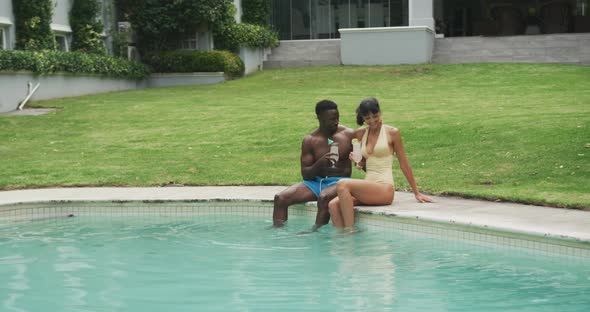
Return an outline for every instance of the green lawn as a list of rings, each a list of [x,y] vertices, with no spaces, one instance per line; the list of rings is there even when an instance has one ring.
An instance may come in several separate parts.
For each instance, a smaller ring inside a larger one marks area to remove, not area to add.
[[[360,100],[369,96],[376,96],[381,102],[384,121],[401,129],[406,149],[420,188],[431,194],[459,194],[463,196],[582,208],[590,208],[590,67],[562,65],[540,65],[479,64],[475,65],[440,65],[385,67],[325,67],[264,71],[245,78],[211,86],[177,87],[105,94],[32,103],[37,106],[61,108],[57,112],[41,116],[0,116],[0,189],[61,186],[238,185],[288,185],[300,180],[299,157],[301,138],[317,126],[314,110],[316,101],[327,98],[339,104],[342,124],[356,128],[354,111]],[[394,172],[397,189],[408,189],[407,184],[396,163]]]

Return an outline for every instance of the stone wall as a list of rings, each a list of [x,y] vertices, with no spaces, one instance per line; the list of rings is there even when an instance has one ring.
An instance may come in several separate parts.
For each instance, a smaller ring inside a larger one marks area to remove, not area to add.
[[[340,48],[340,39],[326,39],[324,40],[303,40],[281,41],[279,47],[272,49],[272,53],[266,57],[268,58],[264,63],[264,69],[313,66],[334,65],[341,65]]]
[[[579,34],[563,34],[541,35],[494,37],[461,37],[436,39],[433,57],[433,63],[477,63],[486,62],[545,63],[590,64],[590,33],[581,33]]]

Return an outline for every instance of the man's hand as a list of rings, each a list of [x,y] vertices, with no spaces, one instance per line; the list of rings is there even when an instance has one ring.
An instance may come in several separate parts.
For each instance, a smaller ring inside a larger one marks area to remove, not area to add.
[[[336,162],[334,159],[334,157],[338,157],[339,155],[335,153],[328,152],[322,156],[323,157],[317,160],[325,163],[323,165],[326,167],[330,165],[335,164]]]

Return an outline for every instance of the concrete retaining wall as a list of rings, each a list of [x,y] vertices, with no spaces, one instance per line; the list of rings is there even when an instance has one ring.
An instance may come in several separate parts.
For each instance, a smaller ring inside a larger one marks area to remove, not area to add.
[[[343,65],[379,65],[412,64],[430,63],[434,44],[434,33],[429,27],[423,26],[410,26],[406,27],[390,27],[370,28],[340,29],[341,37],[341,56]]]
[[[243,62],[245,67],[245,76],[252,73],[263,69],[263,63],[267,60],[267,56],[270,52],[270,49],[254,48],[244,47],[240,47],[239,55]]]
[[[224,72],[213,72],[211,73],[168,73],[152,74],[142,86],[149,88],[163,87],[176,86],[199,85],[215,84],[225,81]]]
[[[29,72],[2,72],[0,76],[0,113],[12,111],[18,108],[18,105],[27,97],[29,82],[33,87],[40,83],[39,87],[29,101],[68,97],[109,92],[141,89],[154,87],[211,84],[225,81],[224,73],[221,73],[154,74],[146,80],[134,80],[116,79],[66,74],[57,74],[36,76]]]
[[[34,86],[40,83],[39,87],[31,98],[30,101],[77,96],[89,94],[137,89],[140,84],[137,80],[119,80],[88,76],[77,76],[65,74],[56,74],[45,76],[36,76],[27,72],[19,72],[15,73],[0,73],[0,112],[7,112],[17,109],[19,103],[23,101],[28,93],[28,87],[29,81]]]

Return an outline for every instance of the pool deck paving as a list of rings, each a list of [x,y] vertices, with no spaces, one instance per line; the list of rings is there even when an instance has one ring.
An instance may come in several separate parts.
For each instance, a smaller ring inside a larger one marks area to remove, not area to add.
[[[490,229],[559,238],[572,239],[590,244],[590,211],[519,204],[466,199],[451,197],[431,196],[436,203],[417,203],[412,193],[396,192],[394,203],[388,206],[356,207],[362,212],[392,215],[445,223],[482,227]],[[174,201],[207,200],[273,200],[275,194],[286,188],[285,186],[203,186],[201,187],[138,187],[56,188],[6,191],[0,191],[0,207],[25,203],[45,202],[106,201]],[[271,219],[272,211],[268,211]]]

